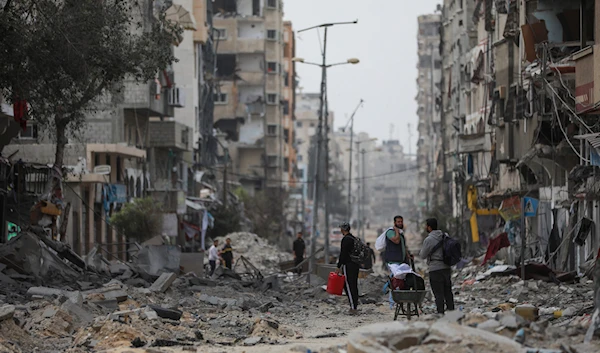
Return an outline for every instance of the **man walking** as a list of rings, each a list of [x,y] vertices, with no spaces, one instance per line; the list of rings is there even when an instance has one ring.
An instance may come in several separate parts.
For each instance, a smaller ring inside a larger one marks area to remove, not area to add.
[[[304,241],[302,232],[298,232],[297,235],[297,239],[293,242],[294,264],[299,275],[300,274],[302,273],[302,267],[298,267],[304,260],[306,249],[306,245]]]
[[[218,259],[219,254],[218,253],[218,240],[213,240],[213,245],[209,248],[208,255],[209,262],[210,266],[210,273],[209,277],[213,275],[216,268],[216,263]]]
[[[225,267],[231,270],[232,269],[233,255],[232,251],[233,251],[231,244],[231,239],[227,237],[226,242],[226,243],[221,252],[221,256],[225,263]]]
[[[364,265],[363,263],[363,268],[369,270],[373,268],[373,265],[376,261],[376,256],[374,251],[371,247],[371,245],[368,241],[366,244],[366,247],[367,245],[369,251],[369,255],[365,261]]]
[[[451,279],[451,267],[444,262],[444,255],[443,242],[445,234],[438,229],[438,221],[434,217],[426,220],[426,230],[429,234],[424,241],[420,253],[420,257],[427,260],[430,282],[432,291],[435,297],[436,306],[438,314],[444,314],[445,309],[451,311],[455,308],[454,304]]]
[[[360,265],[352,261],[351,257],[354,247],[355,237],[350,232],[351,228],[348,223],[345,222],[340,225],[340,229],[344,237],[342,237],[340,254],[335,272],[338,274],[343,273],[345,277],[345,292],[348,297],[351,309],[347,312],[351,315],[355,315],[359,312],[357,311],[358,299],[358,277],[360,269]]]

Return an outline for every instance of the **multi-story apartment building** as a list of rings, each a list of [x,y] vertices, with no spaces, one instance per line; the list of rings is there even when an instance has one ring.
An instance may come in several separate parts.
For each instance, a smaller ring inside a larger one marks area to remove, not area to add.
[[[292,115],[290,110],[293,104],[293,96],[288,88],[293,82],[290,78],[290,72],[293,68],[290,56],[293,52],[293,37],[288,34],[287,43],[284,37],[283,5],[281,0],[253,1],[230,1],[218,0],[213,3],[214,11],[213,20],[217,53],[216,76],[218,80],[215,91],[214,127],[225,135],[226,147],[232,162],[233,176],[249,191],[271,188],[287,187],[290,178],[289,137],[292,125],[286,118],[291,119]]]
[[[285,143],[284,146],[284,166],[287,171],[287,177],[283,180],[287,180],[289,188],[295,188],[297,180],[297,155],[295,141],[295,129],[296,83],[295,61],[291,60],[295,57],[295,36],[291,21],[284,21],[284,27],[283,37],[284,43],[284,81],[283,96],[284,134]]]
[[[193,130],[195,102],[192,91],[189,95],[190,109],[186,109],[183,98],[187,89],[191,89],[190,82],[185,81],[187,73],[194,71],[195,61],[189,57],[194,55],[190,49],[194,32],[199,31],[206,34],[207,29],[202,21],[199,26],[189,17],[180,19],[180,23],[186,30],[183,36],[182,47],[173,49],[187,68],[171,69],[158,73],[155,80],[145,83],[124,81],[122,90],[108,94],[98,100],[95,112],[87,116],[85,130],[82,137],[69,139],[65,152],[64,165],[73,169],[63,184],[64,203],[72,205],[68,210],[69,225],[65,240],[76,252],[86,254],[97,244],[114,253],[124,254],[126,239],[109,224],[108,220],[112,214],[134,198],[145,196],[157,189],[180,190],[184,200],[173,200],[185,207],[186,159],[183,154],[193,151]],[[27,162],[47,165],[53,162],[55,147],[47,135],[38,132],[33,122],[29,122],[29,130],[18,135],[3,151]],[[193,10],[192,2],[187,2],[183,8],[185,12]],[[195,7],[207,9],[203,1],[198,1]],[[178,121],[172,119],[179,108],[185,110],[177,113]],[[139,16],[152,16],[151,12]],[[147,0],[150,6],[153,0]],[[167,169],[158,166],[167,165]]]
[[[417,128],[419,134],[417,155],[418,159],[418,182],[417,205],[420,209],[423,216],[433,207],[434,189],[435,162],[438,158],[441,150],[441,118],[440,105],[438,99],[440,90],[441,72],[441,60],[439,52],[441,16],[437,14],[423,15],[418,18],[419,27],[417,39],[418,43],[418,74],[417,81],[418,93],[416,97],[418,107],[417,114],[419,119]]]

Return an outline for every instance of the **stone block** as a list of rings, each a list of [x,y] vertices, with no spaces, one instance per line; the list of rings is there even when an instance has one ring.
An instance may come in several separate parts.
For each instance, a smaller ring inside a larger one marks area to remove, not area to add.
[[[151,291],[164,293],[171,285],[175,280],[178,276],[174,273],[164,273],[160,275],[160,276],[152,285],[150,288]]]
[[[32,287],[27,290],[27,295],[32,297],[34,296],[38,296],[50,298],[64,296],[68,298],[72,302],[80,306],[83,304],[83,297],[80,291],[67,291],[58,289],[43,287]]]
[[[62,304],[61,309],[67,311],[75,320],[77,322],[81,324],[81,326],[86,326],[94,320],[94,315],[86,310],[81,306],[74,303],[70,301],[66,301]]]
[[[103,293],[106,300],[110,300],[114,299],[118,302],[122,302],[127,300],[128,296],[129,295],[125,292],[121,290],[114,290]]]
[[[0,307],[0,322],[5,320],[10,319],[13,317],[15,310],[15,306],[13,305],[4,305]]]

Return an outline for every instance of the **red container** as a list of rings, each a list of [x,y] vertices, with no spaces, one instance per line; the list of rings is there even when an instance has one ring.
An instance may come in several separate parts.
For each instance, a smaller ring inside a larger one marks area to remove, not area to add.
[[[329,294],[336,295],[342,295],[343,290],[345,282],[345,276],[343,275],[339,275],[332,271],[329,275],[327,286],[327,291]]]

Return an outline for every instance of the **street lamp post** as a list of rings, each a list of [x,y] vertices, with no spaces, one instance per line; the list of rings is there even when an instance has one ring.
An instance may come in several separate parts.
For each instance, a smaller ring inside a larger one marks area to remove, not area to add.
[[[380,151],[380,149],[370,151],[366,151],[364,148],[360,150],[360,145],[367,142],[373,142],[377,140],[377,138],[366,139],[368,140],[359,141],[355,142],[357,146],[357,150],[362,154],[362,157],[360,163],[361,174],[360,178],[361,182],[359,188],[360,189],[359,196],[358,212],[359,232],[359,236],[364,242],[364,223],[363,219],[364,215],[364,204],[365,196],[364,192],[365,187],[364,183],[365,177],[365,154],[371,152]]]
[[[347,205],[347,221],[349,222],[351,221],[352,213],[351,189],[352,183],[352,172],[353,150],[352,148],[353,144],[353,129],[354,117],[359,108],[361,107],[365,100],[361,99],[357,107],[356,107],[344,129],[344,131],[349,123],[350,125],[350,137],[349,160],[348,184]]]
[[[324,110],[326,97],[326,70],[330,67],[345,64],[355,64],[360,63],[358,59],[352,58],[343,63],[327,64],[326,58],[327,40],[328,28],[335,25],[356,24],[358,20],[351,22],[328,23],[315,26],[298,31],[299,33],[316,28],[324,28],[324,38],[322,54],[322,64],[307,62],[301,58],[292,58],[293,61],[321,67],[320,108],[318,124],[318,128],[317,147],[315,165],[315,173],[313,193],[313,210],[311,237],[311,255],[309,263],[309,273],[313,272],[315,268],[316,238],[318,215],[319,193],[319,173],[320,157],[322,145],[323,133],[323,121],[326,120],[326,114]],[[329,256],[329,233],[326,228],[325,235],[325,260],[328,264]],[[326,178],[328,178],[328,171],[325,172]],[[325,121],[327,129],[329,124]],[[309,281],[310,283],[310,276],[308,276]],[[327,154],[326,158],[330,158]]]

